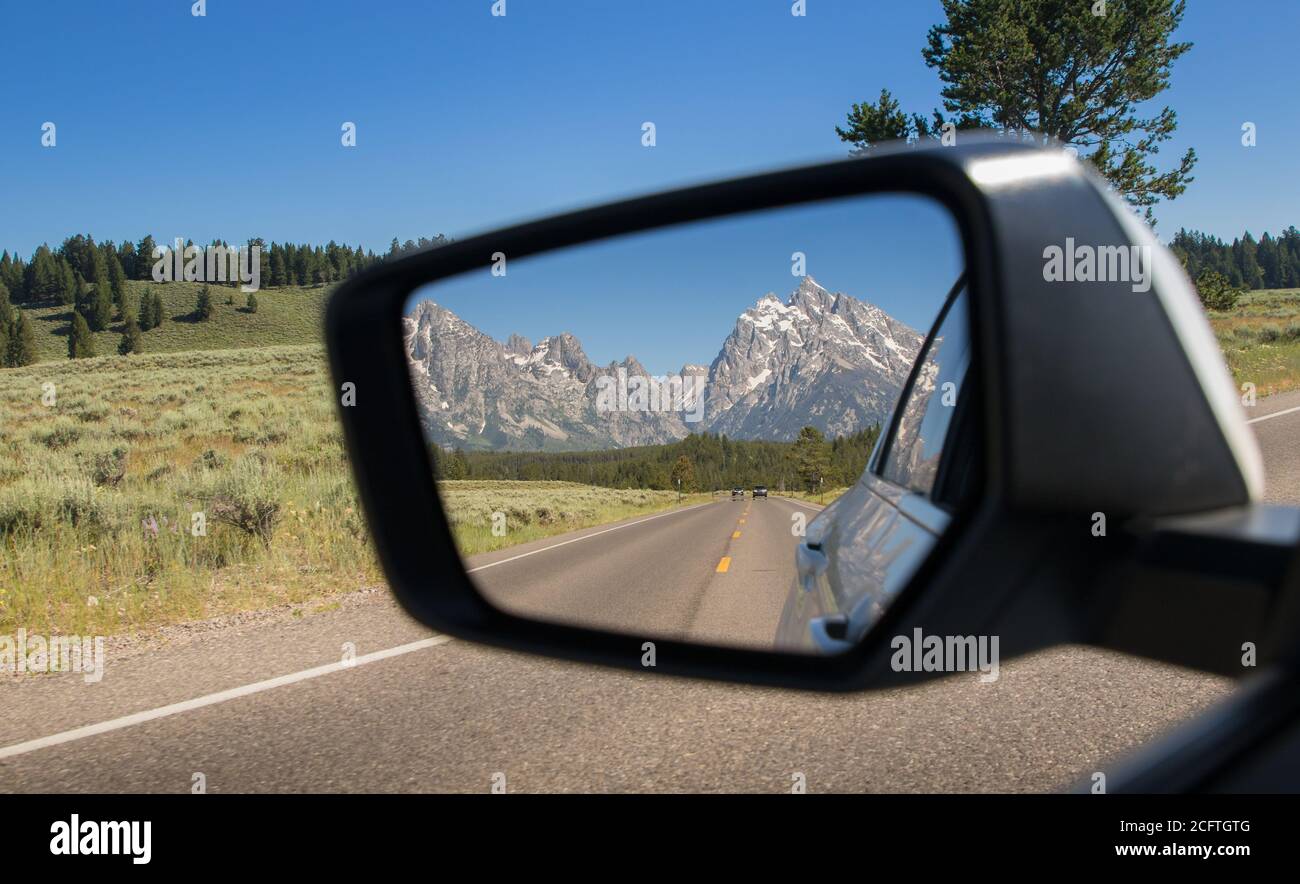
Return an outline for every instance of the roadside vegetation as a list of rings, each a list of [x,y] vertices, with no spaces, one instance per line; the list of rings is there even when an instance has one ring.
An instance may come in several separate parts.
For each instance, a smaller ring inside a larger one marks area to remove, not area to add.
[[[0,558],[0,634],[21,627],[53,633],[103,634],[304,600],[375,584],[380,579],[347,469],[321,347],[305,346],[66,360],[0,371]],[[202,513],[204,536],[194,536],[195,513]]]
[[[308,345],[67,359],[0,371],[0,628],[0,635],[22,628],[48,634],[113,634],[241,611],[323,599],[383,581],[351,482],[322,347]],[[680,505],[676,492],[608,489],[566,482],[444,482],[443,495],[461,550],[472,554]],[[504,513],[504,534],[493,534],[493,513]],[[202,535],[194,536],[196,513],[202,513]],[[686,494],[682,505],[709,499]]]
[[[468,556],[575,530],[707,501],[711,499],[709,495],[687,494],[658,490],[614,490],[576,483],[551,481],[447,480],[440,483],[439,489],[459,551]]]
[[[827,488],[822,492],[796,491],[789,491],[778,494],[781,496],[791,498],[813,504],[828,506],[850,489],[847,485],[843,487]],[[769,490],[775,495],[779,492]]]
[[[1274,393],[1300,388],[1300,289],[1253,290],[1240,293],[1234,306],[1227,310],[1207,310],[1210,322],[1238,388],[1245,383],[1255,383],[1256,396],[1262,397]]]

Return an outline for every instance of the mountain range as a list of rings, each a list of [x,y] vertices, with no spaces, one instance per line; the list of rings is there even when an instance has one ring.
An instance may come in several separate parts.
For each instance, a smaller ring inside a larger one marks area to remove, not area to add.
[[[922,342],[921,334],[872,305],[842,293],[832,293],[806,276],[786,300],[769,292],[741,314],[710,365],[684,364],[677,379],[654,378],[633,356],[600,367],[591,362],[574,336],[565,332],[533,343],[517,334],[500,343],[433,301],[420,301],[403,320],[406,350],[422,424],[430,441],[445,447],[529,450],[585,450],[667,443],[702,430],[738,438],[789,441],[807,424],[833,436],[861,430],[887,418]]]

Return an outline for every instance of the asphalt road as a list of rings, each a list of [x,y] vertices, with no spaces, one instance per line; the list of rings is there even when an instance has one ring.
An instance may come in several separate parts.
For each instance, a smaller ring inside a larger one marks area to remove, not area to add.
[[[1265,499],[1275,502],[1300,505],[1300,390],[1275,395],[1259,400],[1255,406],[1245,410],[1262,450],[1266,480]]]
[[[548,539],[471,560],[472,576],[490,601],[514,613],[655,638],[671,638],[770,649],[784,602],[795,575],[793,549],[797,538],[791,530],[799,513],[803,522],[815,517],[819,507],[781,498],[732,500],[720,497],[715,501],[666,514],[629,520],[612,531],[609,527]]]
[[[1085,648],[1061,648],[1003,664],[999,681],[987,685],[966,674],[905,690],[832,697],[616,672],[495,651],[432,634],[405,616],[382,590],[349,595],[339,605],[247,615],[111,642],[104,680],[91,685],[75,674],[0,679],[0,792],[189,792],[200,775],[208,792],[417,791],[487,791],[503,775],[507,791],[789,791],[794,774],[804,776],[809,791],[1028,791],[1056,789],[1090,773],[1226,694],[1231,684],[1222,679]],[[776,499],[742,504],[725,501],[519,547],[471,562],[484,589],[501,603],[566,616],[565,601],[619,587],[618,602],[605,608],[606,625],[665,633],[761,642],[775,622],[789,577],[789,522],[795,503]],[[1264,449],[1270,500],[1300,503],[1300,393],[1263,399],[1249,414]]]

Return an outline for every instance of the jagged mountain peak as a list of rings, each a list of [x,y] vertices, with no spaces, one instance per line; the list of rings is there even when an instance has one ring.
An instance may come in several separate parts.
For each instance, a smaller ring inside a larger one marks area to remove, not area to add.
[[[805,276],[791,294],[787,302],[788,306],[814,311],[835,310],[839,300],[839,294],[831,292],[819,284],[812,276]]]
[[[479,444],[497,448],[603,448],[669,442],[701,429],[740,438],[793,439],[804,425],[813,425],[830,435],[856,431],[886,418],[920,344],[922,336],[873,305],[827,289],[811,277],[803,277],[785,300],[770,291],[741,313],[711,365],[683,364],[680,374],[704,376],[702,398],[698,390],[688,396],[694,415],[688,425],[680,412],[597,407],[597,389],[610,389],[601,376],[651,376],[634,355],[599,368],[591,363],[576,336],[566,332],[544,338],[534,345],[518,334],[499,343],[430,300],[416,305],[405,320],[409,358],[426,431],[439,444]],[[626,396],[626,384],[620,380],[619,396]]]
[[[874,306],[841,293],[833,293],[811,277],[803,277],[784,303],[770,292],[742,314],[711,367],[705,403],[707,428],[741,438],[793,438],[802,426],[812,425],[829,434],[847,433],[884,420],[919,348],[922,336]]]
[[[528,338],[512,333],[505,343],[505,352],[512,355],[527,356],[533,351],[533,345]]]

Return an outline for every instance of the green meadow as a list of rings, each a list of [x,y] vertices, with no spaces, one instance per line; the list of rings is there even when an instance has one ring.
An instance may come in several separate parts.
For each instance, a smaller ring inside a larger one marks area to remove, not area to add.
[[[1300,387],[1300,289],[1252,290],[1242,295],[1233,310],[1209,312],[1210,321],[1229,367],[1238,386],[1249,382],[1255,384],[1258,397]]]
[[[145,292],[161,294],[166,317],[160,327],[143,332],[143,349],[145,354],[260,347],[288,344],[316,344],[320,342],[324,305],[333,286],[285,287],[257,291],[257,313],[247,311],[247,295],[236,288],[215,284],[210,289],[216,309],[211,319],[200,322],[193,316],[201,283],[189,282],[161,283],[126,281],[130,299],[136,304]],[[38,350],[41,360],[66,359],[73,306],[28,307],[24,312],[35,321],[38,337]],[[116,354],[124,324],[118,319],[105,330],[93,334],[97,356]]]
[[[113,634],[240,611],[325,599],[382,581],[353,489],[323,349],[314,343],[52,360],[0,373],[0,634],[22,628],[48,634]],[[622,491],[556,482],[446,482],[442,489],[458,544],[468,555],[678,504],[675,493]],[[495,512],[503,513],[504,534],[491,531]],[[223,340],[213,329],[203,329],[205,345]],[[278,293],[270,291],[258,300],[270,304]]]

